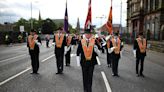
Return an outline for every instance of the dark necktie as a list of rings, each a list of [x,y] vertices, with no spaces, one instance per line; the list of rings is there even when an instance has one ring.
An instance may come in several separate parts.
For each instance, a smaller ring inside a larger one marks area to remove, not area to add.
[[[89,40],[87,40],[87,47],[89,44]]]

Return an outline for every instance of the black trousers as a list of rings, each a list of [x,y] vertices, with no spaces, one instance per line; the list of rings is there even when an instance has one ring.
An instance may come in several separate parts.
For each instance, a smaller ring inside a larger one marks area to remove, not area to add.
[[[82,69],[83,81],[84,92],[92,92],[92,81],[94,68],[94,64],[93,66],[82,66]]]
[[[49,40],[47,40],[46,43],[46,47],[49,47]]]
[[[37,73],[39,68],[39,53],[34,53],[36,52],[32,51],[30,53],[31,58],[31,62],[33,73]]]
[[[107,52],[107,64],[110,65],[111,65],[112,57],[111,59],[111,54],[108,54]]]
[[[112,62],[112,71],[114,75],[118,75],[118,69],[119,57],[115,55],[112,55],[112,59],[113,57]]]
[[[66,55],[65,54],[65,59],[66,63],[65,61],[66,64],[67,65],[65,66],[70,65],[70,57],[71,51],[68,51]]]
[[[56,54],[57,67],[57,71],[58,73],[62,73],[63,71],[63,56],[65,55],[60,55],[62,54],[58,55]]]
[[[145,56],[139,56],[141,57],[137,57],[136,60],[136,74],[138,74],[138,70],[139,64],[140,62],[140,72],[141,76],[143,73],[144,61]]]

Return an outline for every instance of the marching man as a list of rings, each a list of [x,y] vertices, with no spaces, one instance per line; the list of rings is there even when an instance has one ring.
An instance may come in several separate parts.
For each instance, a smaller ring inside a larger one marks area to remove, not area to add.
[[[113,36],[110,42],[110,48],[108,48],[108,53],[111,53],[112,61],[112,70],[113,74],[111,75],[119,77],[118,72],[118,66],[119,60],[122,54],[121,55],[122,52],[121,51],[123,47],[123,44],[118,36],[118,32],[120,31],[114,33],[114,38]]]
[[[29,49],[29,53],[31,57],[31,61],[32,67],[33,72],[30,74],[38,74],[39,64],[39,51],[40,53],[39,47],[41,44],[41,40],[39,36],[37,35],[35,30],[33,29],[32,29],[29,36],[28,37],[27,45]]]
[[[138,77],[140,76],[144,77],[143,73],[144,59],[146,55],[147,42],[145,38],[143,38],[143,33],[139,33],[139,34],[138,38],[134,41],[134,48],[133,53],[135,58],[136,56],[136,73]],[[140,64],[141,68],[140,66],[140,70],[138,73],[139,62]]]
[[[93,75],[94,67],[97,63],[96,57],[99,53],[100,55],[100,52],[98,48],[101,48],[99,47],[98,46],[98,45],[95,40],[96,39],[92,37],[91,31],[92,30],[89,29],[85,30],[85,37],[83,37],[83,40],[82,38],[78,45],[77,54],[77,62],[80,62],[82,70],[83,80],[83,82],[84,92],[92,92],[92,79]]]
[[[70,62],[71,58],[70,59],[71,55],[70,57],[72,44],[73,39],[72,41],[72,37],[68,32],[68,35],[66,39],[66,46],[65,50],[66,48],[65,55],[66,66],[70,66]]]
[[[66,38],[63,32],[62,33],[63,29],[60,27],[58,31],[59,32],[54,35],[53,45],[55,46],[55,51],[54,49],[56,58],[57,64],[56,62],[57,66],[57,73],[55,74],[62,74],[63,72],[63,62],[64,54],[66,43]]]

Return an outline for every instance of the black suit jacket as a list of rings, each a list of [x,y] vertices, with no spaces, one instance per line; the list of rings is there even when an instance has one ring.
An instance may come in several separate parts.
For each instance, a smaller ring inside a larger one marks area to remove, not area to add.
[[[95,52],[93,47],[93,50],[92,57],[90,61],[87,61],[85,58],[85,57],[82,46],[81,41],[80,41],[78,45],[77,51],[76,55],[77,53],[77,56],[81,56],[81,58],[80,62],[81,66],[93,66],[97,64],[97,61],[96,56],[98,56],[96,52]],[[95,45],[97,45],[98,47],[99,50],[100,48],[98,44],[95,40]]]
[[[31,55],[32,52],[37,53],[41,52],[40,51],[39,47],[35,42],[35,45],[34,50],[31,50],[29,46],[29,42],[27,40],[27,47],[29,48],[29,52]],[[38,41],[38,42],[42,43],[40,38],[39,35],[37,39]]]
[[[64,36],[63,42],[61,48],[56,47],[56,44],[55,47],[55,51],[54,51],[56,55],[60,55],[58,56],[63,55],[64,55],[64,48],[66,45],[66,37]],[[55,42],[55,34],[54,37],[53,42]]]
[[[142,56],[146,56],[146,51],[145,53],[141,53],[140,50],[137,40],[134,41],[134,45],[133,49],[136,50],[136,58],[138,58]],[[147,40],[146,43],[147,45]]]
[[[111,53],[112,56],[115,56],[115,57],[120,58],[120,53],[119,54],[115,54],[115,52],[114,51]],[[113,44],[112,41],[110,41],[110,48],[112,48],[113,47]],[[122,46],[120,41],[120,51],[122,50],[123,47],[123,45]],[[120,40],[121,41],[121,40]]]

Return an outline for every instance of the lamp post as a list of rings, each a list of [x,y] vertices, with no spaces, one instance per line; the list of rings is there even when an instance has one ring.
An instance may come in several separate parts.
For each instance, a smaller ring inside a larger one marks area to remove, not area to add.
[[[32,0],[31,2],[31,29],[33,29],[33,25],[32,16]]]
[[[103,26],[102,23],[102,19],[107,17],[104,15],[103,15],[99,17],[95,17],[101,19],[101,24],[99,24]],[[101,27],[101,26],[100,25],[100,27]]]

